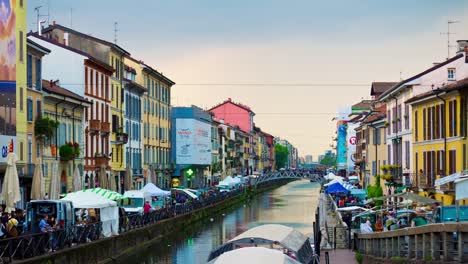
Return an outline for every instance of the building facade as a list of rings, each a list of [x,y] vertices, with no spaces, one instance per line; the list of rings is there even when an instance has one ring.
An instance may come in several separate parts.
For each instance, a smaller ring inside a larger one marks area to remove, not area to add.
[[[211,133],[212,129],[211,120],[211,114],[195,106],[189,107],[172,107],[172,127],[171,136],[174,146],[172,149],[172,159],[176,164],[172,182],[173,186],[183,185],[189,187],[195,187],[202,188],[208,185],[208,177],[210,172],[210,168],[212,164],[212,150]]]

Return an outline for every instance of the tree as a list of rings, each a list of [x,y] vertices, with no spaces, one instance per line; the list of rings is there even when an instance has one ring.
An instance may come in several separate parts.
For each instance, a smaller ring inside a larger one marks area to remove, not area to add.
[[[335,166],[336,164],[336,156],[334,155],[326,155],[320,162],[321,165],[328,166]]]
[[[367,188],[367,195],[369,199],[372,198],[382,197],[383,195],[383,190],[380,184],[380,176],[377,176],[375,185],[368,185]],[[374,202],[376,206],[381,206],[383,203],[382,199]]]
[[[276,169],[284,168],[286,165],[288,159],[289,153],[289,151],[287,147],[279,144],[275,144],[275,159]]]

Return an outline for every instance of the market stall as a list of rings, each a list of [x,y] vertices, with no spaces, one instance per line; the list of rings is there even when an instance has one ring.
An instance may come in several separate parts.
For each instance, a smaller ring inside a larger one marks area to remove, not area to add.
[[[105,237],[109,237],[112,235],[118,235],[119,225],[119,216],[117,202],[111,200],[93,192],[87,191],[77,191],[79,192],[70,193],[60,200],[71,201],[76,212],[77,222],[87,224],[97,222],[102,222],[102,235]]]

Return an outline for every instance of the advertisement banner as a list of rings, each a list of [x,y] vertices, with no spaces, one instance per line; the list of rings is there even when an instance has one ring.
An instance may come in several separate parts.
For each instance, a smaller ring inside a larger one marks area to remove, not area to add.
[[[15,5],[16,1],[8,0],[0,0],[0,147],[2,152],[0,156],[0,162],[4,162],[9,147],[14,150],[16,147],[16,71],[16,22]]]
[[[347,149],[347,135],[346,137],[347,131],[347,124],[344,122],[338,125],[337,138],[337,147],[336,145],[337,151],[337,166],[338,170],[342,169],[346,169],[347,163],[347,155],[346,157]]]
[[[356,133],[355,128],[357,128],[357,124],[352,123],[348,123],[347,134],[347,170],[348,174],[355,172],[354,165],[355,167],[355,162],[354,155],[356,151]]]
[[[211,165],[211,125],[194,119],[176,119],[176,140],[175,144],[176,148],[176,163],[180,164],[207,165]]]

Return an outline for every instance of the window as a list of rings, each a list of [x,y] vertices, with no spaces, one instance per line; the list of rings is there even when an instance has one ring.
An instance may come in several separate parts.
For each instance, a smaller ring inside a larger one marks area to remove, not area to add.
[[[24,109],[24,104],[23,102],[24,98],[24,94],[23,87],[20,87],[20,111],[23,111]]]
[[[404,117],[405,121],[405,129],[408,130],[409,128],[410,119],[409,114],[409,105],[407,104],[405,104],[405,113]]]
[[[32,56],[33,55],[29,54],[27,56],[27,87],[30,88],[32,87]]]
[[[40,144],[38,143],[36,143],[36,157],[39,158],[40,156]]]
[[[396,133],[397,131],[397,109],[398,108],[394,107],[392,109],[393,114],[392,112],[392,121],[393,133]]]
[[[23,37],[24,39],[23,32],[21,31],[19,31],[19,48],[20,46],[19,55],[19,59],[22,63],[24,61],[24,57],[23,59],[24,53],[24,41]]]
[[[402,130],[402,106],[400,105],[398,105],[398,114],[397,118],[398,126],[398,132],[401,132]]]
[[[410,143],[409,141],[405,141],[405,164],[406,168],[410,169],[410,154],[411,156],[410,149]]]
[[[372,161],[372,175],[375,176],[376,176],[376,169],[377,171],[376,166],[376,161]]]
[[[456,69],[454,68],[448,68],[447,70],[447,74],[448,78],[446,78],[450,81],[451,80],[456,80]]]
[[[32,122],[33,120],[33,102],[32,98],[27,98],[27,120],[28,122]]]
[[[42,87],[41,82],[42,82],[41,75],[42,77],[41,68],[42,63],[40,58],[37,58],[36,61],[36,90],[41,91]]]
[[[427,139],[426,128],[426,108],[424,108],[423,111],[423,118],[422,116],[423,120],[423,140],[425,141]]]
[[[387,134],[390,135],[391,133],[391,125],[390,127],[391,121],[391,114],[389,109],[387,112]]]
[[[23,161],[24,159],[24,142],[21,141],[20,144],[20,160]]]
[[[450,150],[449,153],[449,175],[450,175],[456,172],[456,150]]]
[[[32,164],[32,158],[33,148],[32,139],[32,135],[28,135],[28,163],[31,164]]]
[[[23,7],[24,4],[22,3],[25,1],[21,0],[18,2],[20,3],[20,7]]]
[[[463,161],[463,168],[461,169],[466,170],[466,144],[463,144],[463,150],[462,148],[463,153],[462,157]]]
[[[414,132],[415,137],[414,139],[416,143],[418,140],[418,128],[419,130],[418,121],[418,112],[416,109],[414,112],[414,129],[415,127]]]
[[[387,156],[388,164],[392,164],[391,161],[392,161],[391,156],[391,145],[389,145],[391,144],[387,145]]]

